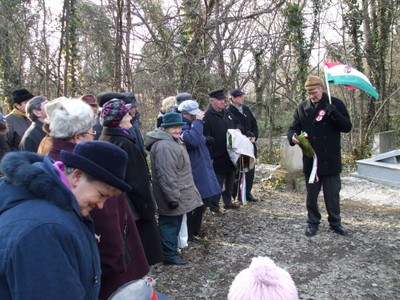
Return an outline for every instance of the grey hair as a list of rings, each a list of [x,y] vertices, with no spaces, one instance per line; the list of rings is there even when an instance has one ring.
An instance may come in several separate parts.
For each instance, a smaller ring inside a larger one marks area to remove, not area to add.
[[[26,114],[31,121],[33,122],[37,120],[39,118],[34,114],[33,110],[36,110],[41,111],[41,103],[47,100],[47,98],[43,96],[36,96],[29,100],[29,101],[26,107]]]
[[[52,112],[48,117],[50,125],[50,136],[56,139],[63,139],[65,140],[73,138],[75,135],[83,133],[88,131],[92,129],[94,122],[93,111],[90,105],[79,99],[62,99],[56,106]]]

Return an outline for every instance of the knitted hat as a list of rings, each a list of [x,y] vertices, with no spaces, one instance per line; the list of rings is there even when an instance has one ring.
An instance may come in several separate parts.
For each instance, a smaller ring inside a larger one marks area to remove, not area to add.
[[[108,127],[118,127],[124,117],[129,111],[124,101],[119,99],[112,99],[104,104],[102,108],[102,110],[100,118],[100,122],[103,126]]]
[[[321,87],[324,85],[323,82],[321,78],[317,76],[309,76],[306,81],[305,85],[305,89],[309,92],[310,92],[317,88],[317,87]]]
[[[176,126],[182,126],[186,124],[186,123],[182,121],[182,115],[179,113],[174,112],[170,112],[163,115],[163,121],[160,126],[163,128],[166,128]]]
[[[208,94],[210,98],[221,99],[225,99],[226,97],[224,93],[224,90],[220,89],[219,90],[215,90],[211,92]]]
[[[61,159],[65,166],[79,169],[98,180],[106,183],[122,191],[131,191],[131,186],[124,182],[128,157],[125,151],[112,143],[100,141],[84,141],[77,144],[72,153],[62,150],[60,155]]]
[[[228,296],[228,300],[239,300],[256,299],[260,300],[264,299],[285,300],[298,300],[298,293],[295,285],[289,273],[285,270],[276,266],[274,262],[268,257],[256,257],[253,258],[249,268],[242,270],[235,278],[230,288]]]
[[[12,100],[13,104],[17,103],[20,104],[24,101],[28,100],[34,97],[29,91],[23,88],[19,89],[17,89],[13,91],[12,96]]]
[[[178,106],[178,110],[181,112],[183,112],[187,113],[191,115],[195,115],[200,111],[198,103],[194,100],[185,100]]]
[[[193,99],[193,98],[191,94],[186,92],[182,92],[184,93],[180,93],[176,95],[176,100],[178,105],[182,103],[182,102],[186,100],[190,100]]]

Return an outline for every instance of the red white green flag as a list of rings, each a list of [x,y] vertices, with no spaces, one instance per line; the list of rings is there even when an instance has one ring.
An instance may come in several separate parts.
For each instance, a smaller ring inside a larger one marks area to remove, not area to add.
[[[368,78],[362,73],[356,69],[338,62],[324,62],[325,75],[327,83],[332,84],[344,84],[348,90],[353,90],[357,88],[367,93],[376,99],[378,99],[379,95],[375,88],[372,85]]]

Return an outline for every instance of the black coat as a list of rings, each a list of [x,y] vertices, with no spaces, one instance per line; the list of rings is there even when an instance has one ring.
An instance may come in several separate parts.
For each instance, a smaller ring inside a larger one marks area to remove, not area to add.
[[[229,111],[231,111],[238,121],[243,127],[242,134],[246,135],[248,137],[255,137],[257,141],[259,133],[257,122],[249,107],[245,105],[241,106],[243,107],[243,113],[240,112],[234,105],[230,104],[228,108]],[[257,155],[257,150],[255,142],[254,144],[254,148],[255,156]]]
[[[343,102],[337,98],[331,97],[332,104],[336,106],[337,110],[334,114],[324,116],[321,121],[316,121],[316,117],[321,110],[325,110],[329,103],[328,95],[325,92],[316,109],[309,99],[300,103],[294,113],[294,118],[287,135],[290,145],[294,145],[291,140],[294,133],[300,134],[303,130],[309,135],[308,139],[314,150],[317,155],[318,161],[318,166],[317,175],[335,175],[340,174],[342,169],[341,158],[341,132],[350,132],[352,125],[348,112]],[[303,170],[307,177],[311,172],[313,159],[303,155]]]
[[[24,151],[37,152],[39,145],[44,137],[46,136],[46,132],[42,129],[43,125],[43,122],[36,120],[30,126],[24,134],[20,143],[19,147],[21,151]]]
[[[136,224],[146,255],[149,265],[153,265],[163,260],[161,241],[155,216],[156,210],[155,203],[152,196],[150,182],[150,175],[148,169],[147,164],[143,155],[135,144],[135,139],[131,136],[118,129],[114,128],[103,127],[102,133],[99,140],[113,143],[126,151],[128,155],[128,160],[125,181],[132,186],[132,190],[126,194],[136,220]]]
[[[225,109],[221,112],[218,112],[213,109],[211,105],[209,105],[205,113],[203,121],[204,125],[204,129],[203,133],[206,138],[211,137],[213,138],[213,143],[210,148],[210,152],[213,162],[213,166],[216,174],[222,174],[228,171],[234,171],[235,167],[232,162],[229,156],[227,148],[227,130],[230,129],[237,129],[235,128],[244,129],[238,123],[236,118],[229,110]]]

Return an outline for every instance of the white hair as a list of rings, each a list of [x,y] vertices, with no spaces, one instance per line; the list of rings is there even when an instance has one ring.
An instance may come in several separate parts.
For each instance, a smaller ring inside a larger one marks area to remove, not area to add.
[[[93,111],[90,105],[79,99],[69,99],[65,98],[61,99],[52,107],[50,115],[48,115],[48,119],[50,124],[50,136],[57,139],[68,139],[73,138],[76,134],[80,134],[91,130],[94,124],[94,120]]]

